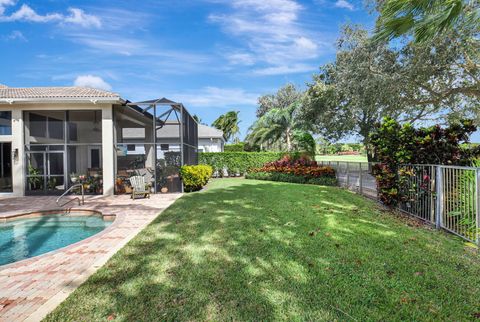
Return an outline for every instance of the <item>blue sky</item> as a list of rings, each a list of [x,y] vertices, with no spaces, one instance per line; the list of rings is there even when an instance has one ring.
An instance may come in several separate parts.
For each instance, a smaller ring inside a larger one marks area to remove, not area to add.
[[[208,125],[219,115],[233,109],[240,111],[242,138],[255,118],[256,101],[260,95],[274,92],[288,81],[302,88],[319,66],[334,59],[335,44],[341,25],[348,22],[361,23],[371,28],[375,19],[364,9],[362,0],[188,0],[175,1],[147,0],[141,1],[71,0],[0,0],[0,32],[1,70],[0,83],[15,87],[87,85],[111,90],[132,101],[163,97],[183,102],[191,112],[199,115]]]

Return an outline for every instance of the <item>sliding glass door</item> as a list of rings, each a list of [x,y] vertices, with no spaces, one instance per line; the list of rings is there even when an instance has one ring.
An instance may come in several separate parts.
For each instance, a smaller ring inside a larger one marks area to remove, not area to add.
[[[13,192],[12,181],[12,143],[0,143],[0,193]]]
[[[28,151],[26,155],[27,163],[26,193],[31,195],[38,194],[50,194],[55,195],[60,194],[65,191],[65,155],[64,151],[49,151],[48,148],[44,151]]]

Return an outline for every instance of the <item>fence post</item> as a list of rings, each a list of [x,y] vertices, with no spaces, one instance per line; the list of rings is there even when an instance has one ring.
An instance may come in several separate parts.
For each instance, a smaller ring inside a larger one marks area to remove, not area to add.
[[[349,170],[350,172],[349,166],[349,162],[346,162],[346,174],[347,172],[346,179],[346,183],[347,189],[350,189],[349,181],[350,177],[350,173]]]
[[[476,229],[475,234],[476,232],[475,241],[476,239],[476,244],[479,245],[480,240],[479,236],[480,222],[480,200],[479,196],[480,188],[479,190],[480,178],[480,172],[478,167],[475,171],[476,172],[475,181],[475,192],[476,212]]]
[[[435,182],[436,188],[436,199],[435,220],[436,228],[439,229],[442,227],[443,205],[443,176],[442,167],[440,166],[436,166],[436,178]]]
[[[437,170],[435,166],[430,166],[430,173],[431,181],[429,190],[430,202],[430,221],[431,223],[435,223],[435,213],[436,205],[434,195],[436,191],[436,189],[435,191],[437,185],[436,180]]]
[[[362,164],[363,163],[359,162],[359,188],[360,194],[363,194],[363,181],[362,168]]]

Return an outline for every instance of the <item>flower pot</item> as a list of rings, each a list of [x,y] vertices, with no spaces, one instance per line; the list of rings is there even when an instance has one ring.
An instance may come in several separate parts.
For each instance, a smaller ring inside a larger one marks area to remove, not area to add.
[[[77,177],[73,177],[70,179],[73,184],[75,184],[78,180],[78,178]]]
[[[161,193],[167,193],[168,192],[168,188],[166,187],[162,187],[161,189]]]

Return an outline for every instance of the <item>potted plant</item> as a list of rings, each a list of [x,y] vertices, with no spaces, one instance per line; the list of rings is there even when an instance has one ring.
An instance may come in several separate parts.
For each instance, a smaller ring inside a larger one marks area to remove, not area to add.
[[[70,175],[70,179],[73,184],[77,183],[79,179],[78,175],[76,173],[72,172]]]

